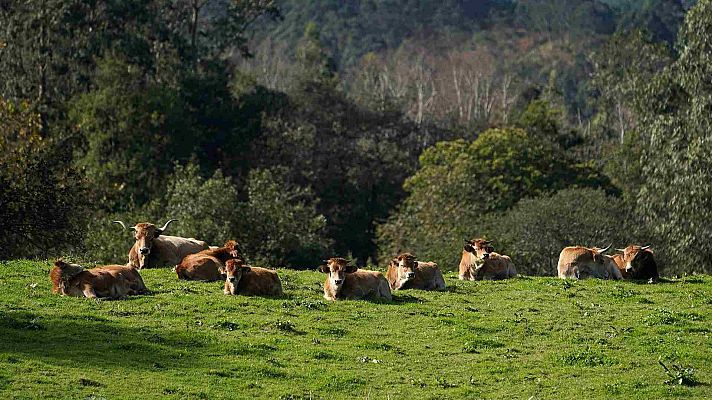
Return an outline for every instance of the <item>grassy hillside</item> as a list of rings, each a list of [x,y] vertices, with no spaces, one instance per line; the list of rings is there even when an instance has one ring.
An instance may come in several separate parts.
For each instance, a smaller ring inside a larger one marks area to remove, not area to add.
[[[50,263],[15,261],[0,264],[0,398],[270,398],[274,399],[327,398],[405,399],[414,398],[579,398],[585,393],[586,398],[712,398],[712,344],[712,277],[692,277],[655,285],[601,281],[566,282],[553,278],[521,278],[507,282],[459,282],[452,273],[445,278],[451,290],[442,294],[415,291],[397,292],[392,303],[356,301],[328,303],[321,298],[322,275],[314,272],[280,271],[287,296],[277,299],[223,296],[220,283],[180,282],[167,270],[147,270],[142,274],[153,294],[120,301],[95,301],[51,295],[47,275]],[[695,369],[696,386],[671,385],[658,360]]]

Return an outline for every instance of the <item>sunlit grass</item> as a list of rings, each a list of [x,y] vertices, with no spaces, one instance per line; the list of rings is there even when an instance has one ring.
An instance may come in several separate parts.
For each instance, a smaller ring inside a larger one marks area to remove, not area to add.
[[[0,264],[0,398],[272,398],[276,399],[323,398],[417,399],[426,398],[711,398],[712,354],[712,277],[696,277],[654,285],[606,281],[564,282],[554,278],[525,278],[496,282],[459,282],[454,274],[447,274],[447,292],[397,291],[392,302],[324,301],[321,290],[323,275],[315,272],[280,271],[286,296],[275,299],[222,295],[222,283],[179,282],[169,270],[148,270],[141,273],[152,294],[119,301],[96,301],[52,295],[47,277],[50,263],[18,261]],[[677,385],[657,360],[693,375],[695,385]]]

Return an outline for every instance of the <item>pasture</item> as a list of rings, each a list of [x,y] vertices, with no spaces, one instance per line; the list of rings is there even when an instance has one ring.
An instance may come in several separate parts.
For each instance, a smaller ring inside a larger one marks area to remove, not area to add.
[[[180,281],[167,269],[141,271],[151,294],[120,301],[98,301],[52,295],[48,278],[49,262],[12,261],[0,263],[0,398],[63,398],[85,399],[149,398],[388,399],[497,398],[549,399],[560,398],[712,398],[712,276],[693,276],[654,285],[594,280],[570,282],[554,278],[519,278],[508,281],[461,282],[454,273],[446,273],[447,292],[395,291],[393,302],[374,303],[363,301],[326,302],[322,297],[323,274],[307,271],[279,270],[286,296],[274,299],[222,295],[222,282],[209,283]],[[695,370],[679,373],[692,380],[683,385],[665,383],[669,379],[658,359],[672,369],[674,365]]]

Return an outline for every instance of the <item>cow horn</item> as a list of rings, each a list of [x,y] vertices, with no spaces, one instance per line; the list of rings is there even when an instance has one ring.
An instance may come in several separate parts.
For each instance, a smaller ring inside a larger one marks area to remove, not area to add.
[[[651,247],[651,245],[646,245],[648,246],[644,246],[639,249],[642,251],[646,250]]]
[[[605,252],[611,247],[612,247],[612,242],[610,245],[605,248],[598,251],[598,254],[601,254]]]
[[[127,227],[125,223],[124,222],[119,220],[114,220],[116,221],[112,221],[112,223],[120,224],[123,228],[127,230],[130,229],[135,230],[135,227]]]
[[[169,219],[164,225],[164,226],[158,229],[159,231],[159,232],[163,233],[163,231],[165,231],[169,225],[170,224],[175,221],[178,221],[178,219]]]
[[[616,248],[615,250],[621,252],[625,252],[625,249]]]

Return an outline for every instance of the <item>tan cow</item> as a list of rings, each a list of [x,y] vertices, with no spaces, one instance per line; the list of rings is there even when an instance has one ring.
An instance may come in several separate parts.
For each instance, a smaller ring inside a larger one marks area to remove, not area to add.
[[[576,246],[566,247],[561,251],[558,263],[558,276],[563,279],[582,279],[591,277],[603,279],[622,279],[622,276],[613,257],[602,254],[612,246],[604,248],[588,248],[580,246]]]
[[[55,262],[54,267],[50,272],[50,279],[53,285],[52,292],[68,296],[94,298],[122,298],[129,295],[145,293],[147,290],[138,270],[129,266],[110,265],[97,267],[87,270],[76,264],[69,264],[60,260]]]
[[[229,240],[223,247],[205,250],[195,254],[191,254],[187,256],[176,266],[175,271],[179,279],[190,280],[213,281],[224,279],[224,272],[225,264],[228,260],[233,259],[241,258],[238,248],[238,243],[233,240]]]
[[[180,263],[186,255],[197,253],[210,247],[205,242],[191,238],[187,238],[163,235],[169,224],[178,220],[172,219],[165,223],[164,227],[158,228],[150,223],[139,223],[134,226],[129,228],[121,221],[111,221],[121,225],[125,229],[129,229],[133,230],[136,241],[129,251],[129,259],[128,264],[139,269],[146,268],[172,267]]]
[[[388,282],[381,272],[365,270],[361,270],[357,267],[349,264],[344,258],[332,258],[328,260],[326,265],[322,265],[319,269],[319,271],[328,275],[324,283],[324,298],[328,300],[357,299],[362,299],[369,298],[373,299],[380,298],[388,300],[392,299],[391,291]]]
[[[436,263],[432,262],[419,262],[411,253],[402,253],[390,262],[386,276],[392,290],[412,289],[431,290],[445,290],[445,282],[443,276]]]
[[[474,239],[470,241],[465,240],[459,268],[459,279],[464,280],[496,280],[516,277],[517,272],[509,256],[497,254],[491,245],[491,242],[483,239]]]
[[[236,259],[231,259],[226,262],[225,267],[226,279],[224,287],[224,294],[229,295],[264,296],[279,296],[283,294],[281,282],[276,271],[258,267],[252,267],[246,266],[242,260]]]

